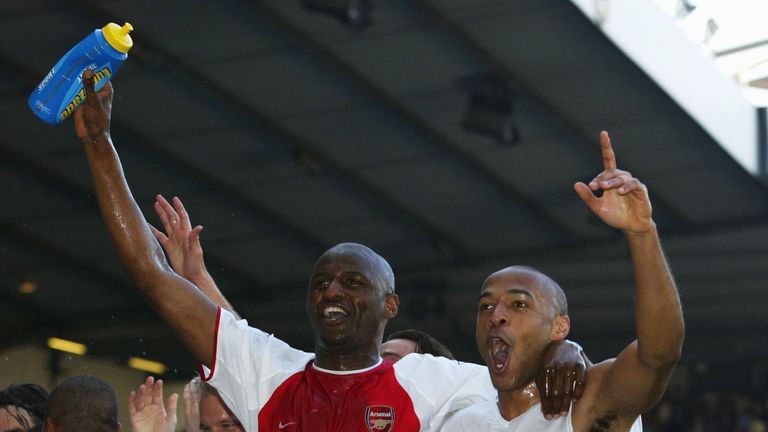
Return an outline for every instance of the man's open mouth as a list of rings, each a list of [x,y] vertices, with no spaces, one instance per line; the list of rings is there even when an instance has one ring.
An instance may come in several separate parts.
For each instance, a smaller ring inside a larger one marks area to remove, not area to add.
[[[489,354],[491,371],[495,373],[502,373],[506,368],[509,357],[509,346],[503,339],[496,337],[491,337],[489,343]]]
[[[322,311],[325,323],[333,325],[334,324],[338,324],[344,321],[348,318],[349,314],[346,310],[338,306],[333,305],[329,305],[324,307]]]

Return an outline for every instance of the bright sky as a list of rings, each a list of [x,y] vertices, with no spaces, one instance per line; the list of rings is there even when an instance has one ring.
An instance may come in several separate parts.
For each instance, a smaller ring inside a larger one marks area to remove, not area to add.
[[[746,86],[748,82],[768,77],[768,0],[688,0],[689,4],[696,5],[695,9],[686,15],[678,13],[683,0],[656,0],[660,7],[669,15],[675,19],[683,31],[694,41],[701,44],[704,50],[714,55],[718,64],[725,75],[745,84],[744,93],[754,103],[761,105],[768,105],[768,89]],[[722,52],[759,42],[764,42],[760,46],[731,53]],[[715,32],[708,31],[708,23],[711,19],[717,26]]]

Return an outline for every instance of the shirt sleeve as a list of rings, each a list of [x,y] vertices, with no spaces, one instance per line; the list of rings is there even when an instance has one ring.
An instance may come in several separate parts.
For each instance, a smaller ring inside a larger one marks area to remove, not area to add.
[[[214,360],[209,368],[201,365],[201,378],[216,388],[224,401],[241,422],[246,430],[256,430],[259,412],[277,387],[290,376],[304,369],[309,361],[314,358],[314,354],[304,352],[293,348],[270,334],[249,326],[245,319],[237,320],[233,314],[220,308],[217,322]]]
[[[437,357],[427,354],[410,354],[393,365],[397,379],[412,399],[416,413],[423,427],[427,425],[429,430],[436,430],[446,419],[457,411],[476,403],[494,399],[496,392],[492,384],[486,367],[474,364],[460,362],[442,357]]]

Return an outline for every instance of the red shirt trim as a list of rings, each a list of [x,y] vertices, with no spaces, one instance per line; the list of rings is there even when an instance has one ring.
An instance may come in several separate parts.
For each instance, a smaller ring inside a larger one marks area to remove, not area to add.
[[[199,362],[198,365],[198,372],[200,377],[203,382],[206,382],[213,378],[215,370],[217,354],[218,340],[220,321],[222,308],[218,306],[217,311],[216,322],[214,331],[213,350],[213,357],[210,363],[210,373],[206,376],[204,371],[203,364]]]

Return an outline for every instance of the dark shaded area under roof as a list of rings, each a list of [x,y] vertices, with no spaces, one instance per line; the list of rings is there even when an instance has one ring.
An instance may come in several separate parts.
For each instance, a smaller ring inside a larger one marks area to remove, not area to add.
[[[395,270],[403,308],[389,330],[413,327],[429,331],[463,359],[478,360],[473,342],[476,293],[485,275],[508,264],[531,264],[557,279],[569,295],[574,337],[595,360],[615,354],[633,338],[633,275],[622,236],[593,219],[571,189],[574,181],[589,179],[601,170],[597,136],[602,128],[611,131],[620,165],[646,182],[683,300],[687,325],[685,361],[749,361],[766,357],[765,335],[768,325],[768,189],[745,171],[690,117],[568,1],[430,1],[390,0],[376,3],[371,27],[352,30],[330,17],[308,11],[297,1],[52,1],[0,2],[0,247],[0,349],[56,335],[88,343],[91,354],[121,361],[134,354],[168,362],[172,374],[190,375],[194,363],[174,337],[130,287],[100,219],[87,167],[70,121],[52,128],[35,119],[25,104],[31,90],[62,54],[90,31],[112,21],[133,23],[135,47],[115,80],[113,135],[133,192],[151,223],[159,223],[151,206],[157,193],[182,197],[194,223],[206,226],[202,236],[208,266],[225,294],[249,322],[301,348],[312,350],[312,335],[304,313],[305,282],[314,261],[326,248],[344,240],[367,244],[390,261]],[[461,125],[468,97],[465,79],[492,74],[512,89],[519,142],[505,143],[464,130]],[[29,280],[38,284],[34,295],[17,294],[18,283]]]

